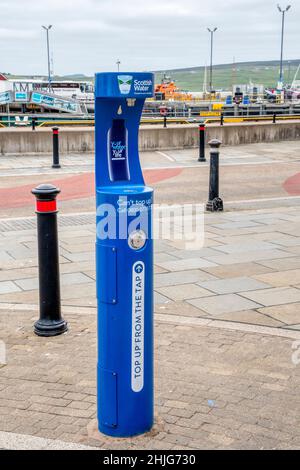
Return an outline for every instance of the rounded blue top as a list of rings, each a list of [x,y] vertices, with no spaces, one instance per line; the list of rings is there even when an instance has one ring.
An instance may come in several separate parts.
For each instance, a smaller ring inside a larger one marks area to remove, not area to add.
[[[126,72],[119,72],[115,73],[112,72],[108,73],[95,73],[95,98],[125,98],[142,99],[149,98],[154,96],[154,73]]]

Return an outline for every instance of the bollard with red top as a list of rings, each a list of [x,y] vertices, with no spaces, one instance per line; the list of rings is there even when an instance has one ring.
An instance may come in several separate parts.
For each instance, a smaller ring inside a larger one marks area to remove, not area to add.
[[[37,228],[38,240],[39,287],[40,307],[40,317],[34,326],[34,331],[37,335],[46,337],[59,335],[68,330],[67,324],[62,317],[61,312],[60,285],[59,262],[58,234],[57,225],[57,203],[56,198],[61,190],[50,184],[42,184],[31,191],[36,197]]]
[[[53,134],[53,161],[52,168],[61,168],[61,166],[59,160],[59,129],[58,127],[54,127],[52,128]]]
[[[160,115],[162,116],[164,120],[163,127],[166,128],[167,128],[167,124],[168,108],[165,106],[160,106],[159,111],[160,111]]]
[[[198,162],[206,162],[205,153],[205,141],[206,137],[205,136],[206,128],[205,123],[201,123],[199,126],[199,155]]]

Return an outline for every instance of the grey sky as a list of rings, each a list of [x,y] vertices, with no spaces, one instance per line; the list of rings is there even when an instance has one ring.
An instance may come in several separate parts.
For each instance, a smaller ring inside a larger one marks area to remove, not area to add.
[[[149,70],[175,68],[202,65],[209,62],[209,37],[206,26],[219,26],[215,38],[215,63],[230,63],[235,56],[236,61],[259,60],[273,60],[279,58],[280,44],[281,19],[276,7],[277,0],[29,0],[0,0],[0,71],[24,74],[44,74],[47,70],[45,32],[41,28],[41,24],[54,24],[51,33],[51,48],[53,52],[55,74],[80,73],[92,75],[95,71],[116,70],[115,62],[119,57],[122,69]],[[285,59],[300,59],[299,43],[300,35],[300,0],[291,0],[292,8],[287,14],[285,50]],[[279,0],[284,8],[289,2]]]

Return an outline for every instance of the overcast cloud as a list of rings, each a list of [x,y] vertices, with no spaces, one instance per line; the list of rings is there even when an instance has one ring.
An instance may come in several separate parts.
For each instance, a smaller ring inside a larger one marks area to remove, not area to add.
[[[209,37],[206,26],[219,26],[215,38],[215,63],[231,63],[234,56],[236,61],[279,59],[280,43],[281,19],[274,0],[95,0],[0,0],[0,71],[23,74],[45,74],[47,70],[46,45],[45,31],[40,28],[42,24],[53,24],[50,37],[54,64],[54,73],[59,74],[84,73],[91,76],[95,71],[116,70],[116,59],[121,59],[123,70],[146,70],[167,69],[203,65],[209,62]],[[291,0],[292,8],[287,14],[285,49],[285,59],[300,59],[299,43],[300,35],[300,0]]]

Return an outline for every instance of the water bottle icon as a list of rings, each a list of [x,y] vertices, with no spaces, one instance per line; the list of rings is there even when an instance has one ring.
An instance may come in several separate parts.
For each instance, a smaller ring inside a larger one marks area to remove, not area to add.
[[[128,162],[128,132],[126,128],[124,119],[114,119],[111,128],[108,133],[108,162],[110,181],[128,181],[130,178]]]

